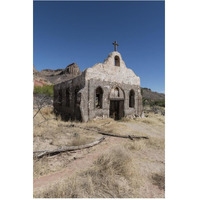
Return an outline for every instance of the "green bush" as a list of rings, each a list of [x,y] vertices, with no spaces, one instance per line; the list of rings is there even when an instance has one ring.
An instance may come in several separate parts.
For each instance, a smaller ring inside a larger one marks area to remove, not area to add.
[[[165,107],[165,100],[164,99],[160,100],[152,100],[143,98],[143,106],[148,105],[150,105],[152,108],[152,106],[156,106]]]
[[[42,86],[34,86],[34,93],[37,94],[45,94],[51,96],[53,96],[53,85],[46,85]]]
[[[155,101],[155,104],[156,106],[165,107],[165,100],[159,100]]]

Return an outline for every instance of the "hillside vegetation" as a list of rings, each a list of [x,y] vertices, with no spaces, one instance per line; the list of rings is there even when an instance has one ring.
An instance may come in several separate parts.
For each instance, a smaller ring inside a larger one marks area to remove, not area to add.
[[[34,86],[34,94],[44,94],[49,96],[53,96],[53,85],[44,85],[42,86]]]
[[[152,106],[158,106],[165,107],[165,94],[151,91],[151,89],[147,88],[141,88],[141,92],[143,100],[143,106],[149,105]]]

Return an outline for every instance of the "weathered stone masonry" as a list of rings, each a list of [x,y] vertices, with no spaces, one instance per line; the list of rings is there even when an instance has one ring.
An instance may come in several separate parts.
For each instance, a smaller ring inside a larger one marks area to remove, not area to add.
[[[99,63],[90,68],[87,69],[79,76],[70,80],[63,82],[54,86],[54,109],[55,113],[60,114],[63,120],[78,120],[86,122],[95,118],[105,118],[112,117],[116,119],[120,119],[123,117],[133,118],[142,115],[142,98],[140,88],[140,79],[132,70],[127,68],[119,52],[115,51],[110,53],[107,59],[103,63]]]

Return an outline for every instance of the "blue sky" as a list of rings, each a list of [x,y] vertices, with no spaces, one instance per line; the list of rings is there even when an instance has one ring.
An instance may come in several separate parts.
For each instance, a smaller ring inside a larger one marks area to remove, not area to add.
[[[150,88],[154,91],[161,92],[165,92],[165,28],[164,7],[165,2],[138,2],[134,1],[120,2],[66,2],[38,2],[34,2],[33,45],[33,62],[37,70],[64,68],[73,62],[77,63],[81,70],[91,67],[95,64],[103,61],[114,48],[112,44],[116,39],[119,44],[118,50],[121,54],[125,62],[127,67],[132,69],[140,78],[142,87]]]

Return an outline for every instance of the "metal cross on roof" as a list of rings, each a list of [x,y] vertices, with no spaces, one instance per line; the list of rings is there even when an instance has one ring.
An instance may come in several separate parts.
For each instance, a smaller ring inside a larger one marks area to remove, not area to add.
[[[112,43],[114,46],[114,50],[117,51],[117,46],[119,46],[119,43],[118,45],[116,40],[114,43]]]

